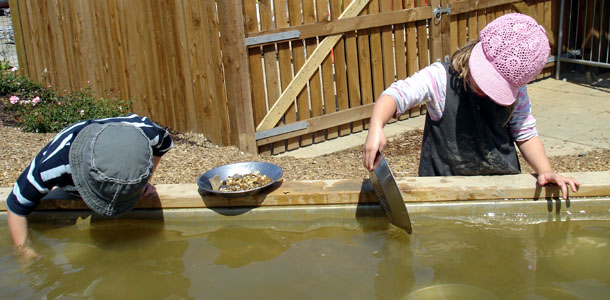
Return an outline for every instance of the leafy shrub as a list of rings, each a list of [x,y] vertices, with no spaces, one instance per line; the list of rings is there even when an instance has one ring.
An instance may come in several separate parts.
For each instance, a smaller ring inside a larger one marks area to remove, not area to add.
[[[6,108],[4,114],[10,115],[16,125],[25,131],[34,132],[57,132],[71,124],[81,120],[121,116],[126,114],[131,109],[131,101],[114,98],[97,98],[92,96],[91,89],[87,88],[61,95],[50,86],[45,87],[23,76],[18,75],[14,69],[9,69],[0,64],[0,95],[2,103]]]

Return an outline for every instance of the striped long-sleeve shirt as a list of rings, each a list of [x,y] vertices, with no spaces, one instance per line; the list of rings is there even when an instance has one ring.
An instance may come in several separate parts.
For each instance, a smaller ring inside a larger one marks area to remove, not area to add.
[[[426,107],[431,119],[436,121],[442,118],[444,109],[447,85],[447,75],[444,66],[440,63],[434,63],[418,72],[406,79],[397,81],[384,91],[381,95],[389,95],[395,99],[397,106],[396,117],[403,113],[408,109],[426,101]],[[531,104],[527,92],[526,85],[519,88],[514,110],[509,123],[510,132],[515,141],[526,141],[538,135],[536,127],[536,120],[531,114]]]
[[[132,114],[123,117],[89,120],[76,123],[66,128],[59,133],[39,152],[17,180],[12,191],[6,201],[8,209],[15,214],[24,216],[32,212],[39,204],[41,199],[54,187],[73,187],[74,183],[71,174],[69,159],[69,153],[72,143],[81,130],[90,124],[96,123],[100,124],[118,122],[128,123],[134,126],[141,128],[150,141],[154,156],[160,157],[173,147],[173,140],[167,131],[147,118]]]

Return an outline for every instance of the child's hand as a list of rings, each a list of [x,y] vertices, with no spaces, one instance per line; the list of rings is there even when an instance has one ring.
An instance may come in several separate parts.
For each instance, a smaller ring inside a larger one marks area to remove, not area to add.
[[[383,150],[386,144],[386,140],[385,135],[382,128],[375,128],[371,127],[368,132],[365,143],[364,147],[363,158],[363,164],[366,169],[370,171],[374,169],[375,161],[378,152]]]
[[[39,256],[32,248],[26,245],[17,245],[19,246],[14,246],[14,249],[23,270],[26,268],[34,262]]]
[[[555,183],[560,187],[563,199],[567,201],[568,195],[568,184],[573,192],[577,192],[577,188],[579,187],[581,183],[572,178],[565,177],[561,175],[554,172],[546,172],[538,175],[538,182],[541,187],[549,183]]]
[[[157,197],[158,195],[155,186],[149,183],[147,183],[147,184],[143,190],[142,194],[141,199],[145,199],[151,197]]]

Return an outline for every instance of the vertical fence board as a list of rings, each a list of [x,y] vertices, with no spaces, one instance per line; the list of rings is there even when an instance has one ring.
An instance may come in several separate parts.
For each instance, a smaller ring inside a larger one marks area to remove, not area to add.
[[[322,87],[320,82],[321,78],[320,70],[318,69],[313,74],[309,82],[311,113],[311,117],[318,117],[323,115]],[[316,3],[312,0],[303,0],[304,19],[303,20],[304,24],[311,24],[316,22]],[[317,46],[317,38],[310,38],[305,41],[308,58]],[[316,131],[313,135],[312,143],[318,143],[325,140],[325,131]],[[301,145],[305,145],[308,140],[301,136]]]
[[[380,95],[386,87],[384,82],[383,65],[383,61],[381,39],[381,27],[375,27],[370,30],[371,34],[369,40],[370,40],[371,58],[373,89],[375,99],[380,96]],[[379,13],[379,0],[371,0],[368,8],[370,14],[375,14]]]
[[[358,107],[362,105],[362,98],[360,88],[359,68],[358,49],[356,38],[356,31],[350,31],[345,33],[345,41],[347,69],[348,96],[349,102],[349,107],[352,108]],[[352,132],[360,132],[363,128],[363,123],[362,120],[351,122]],[[346,0],[343,4],[347,7],[351,2],[351,0]]]
[[[294,63],[294,73],[296,74],[300,71],[306,60],[306,50],[304,40],[296,40],[292,42],[292,51]],[[296,102],[297,115],[299,120],[309,119],[309,91],[306,85],[297,95]],[[301,1],[294,1],[288,1],[289,18],[291,26],[297,25],[301,25],[303,21],[303,17],[302,12],[304,12],[301,8]],[[301,145],[310,145],[312,142],[312,134],[308,134],[301,136]],[[294,114],[294,103],[288,111]],[[298,147],[298,140],[297,144],[294,146]]]
[[[333,49],[334,59],[334,67],[336,84],[337,110],[340,111],[348,109],[349,105],[346,68],[345,49],[344,37],[342,37]],[[330,3],[331,19],[336,20],[341,14],[343,9],[338,1],[331,1]],[[339,127],[339,134],[341,137],[350,133],[350,124],[345,124],[340,126]]]
[[[371,73],[371,61],[370,38],[370,29],[358,30],[357,45],[358,43],[358,52],[359,72],[361,92],[361,97],[362,105],[373,103],[374,98]],[[369,121],[368,119],[364,121],[363,128],[367,130]],[[370,14],[368,8],[363,10],[362,15]]]
[[[323,94],[323,111],[325,115],[336,111],[335,96],[335,89],[333,67],[333,54],[332,52],[322,61],[321,68],[322,73],[321,75]],[[317,22],[328,22],[330,18],[329,4],[327,0],[316,0],[317,10]],[[326,138],[330,139],[338,137],[338,127],[331,127],[326,129]],[[322,42],[324,37],[320,37],[320,42]]]
[[[281,90],[284,91],[292,79],[293,77],[291,63],[291,51],[290,42],[281,42],[277,44],[279,64]],[[276,26],[278,28],[285,28],[291,25],[289,19],[286,0],[274,0],[274,10]],[[287,124],[296,122],[296,111],[293,103],[285,114],[284,119]],[[290,150],[295,149],[299,147],[299,141],[298,137],[287,139],[287,149]]]
[[[248,48],[248,58],[250,73],[251,88],[253,113],[254,121],[256,126],[262,121],[266,114],[267,108],[264,88],[262,60],[261,53],[262,55],[261,47]],[[252,33],[258,31],[258,23],[256,1],[243,1],[245,27],[246,33]],[[257,148],[260,154],[271,154],[271,145],[264,145]]]
[[[241,149],[255,151],[256,147],[252,135],[254,131],[253,113],[248,92],[249,88],[245,72],[237,70],[231,76],[237,76],[239,80],[233,80],[226,82],[228,87],[225,93],[225,75],[223,71],[223,61],[221,55],[221,41],[218,35],[220,31],[217,12],[215,3],[208,1],[200,2],[201,14],[206,21],[203,29],[202,42],[205,51],[203,58],[205,67],[202,71],[207,84],[203,88],[209,91],[206,108],[211,111],[211,123],[217,123],[219,129],[217,133],[219,141],[226,145],[240,145]],[[230,106],[235,106],[234,111],[240,111],[241,116],[237,121],[233,118],[229,119],[229,107],[224,103],[225,98]],[[240,63],[246,65],[245,52],[245,47],[235,44],[240,58]],[[232,71],[233,65],[227,64],[227,69]],[[232,129],[230,120],[233,120],[236,127]],[[230,91],[232,96],[229,100],[227,95]],[[237,14],[243,14],[240,10]],[[238,35],[234,31],[233,36]],[[242,41],[234,41],[239,44]],[[233,39],[228,39],[230,43]]]

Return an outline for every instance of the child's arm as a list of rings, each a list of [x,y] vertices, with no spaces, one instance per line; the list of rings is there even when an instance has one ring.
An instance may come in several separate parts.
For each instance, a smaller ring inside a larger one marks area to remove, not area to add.
[[[568,195],[567,185],[569,185],[572,191],[576,192],[580,183],[572,178],[565,177],[559,174],[555,173],[552,169],[544,148],[544,147],[538,135],[524,141],[516,141],[517,145],[523,156],[528,163],[538,175],[538,182],[542,187],[548,183],[556,183],[561,189],[563,199],[567,199]]]
[[[386,139],[382,129],[393,116],[397,117],[412,107],[426,101],[427,109],[428,113],[433,120],[439,120],[442,116],[444,106],[446,91],[446,71],[444,66],[440,63],[435,63],[414,74],[408,78],[394,82],[390,87],[385,90],[375,103],[370,121],[369,129],[365,143],[363,158],[363,166],[369,170],[373,170],[374,160],[378,151],[383,149],[386,143]]]
[[[11,235],[16,252],[23,258],[24,262],[27,262],[34,258],[39,255],[31,248],[27,246],[28,236],[28,223],[26,217],[18,215],[7,209],[7,220],[9,231]]]
[[[142,194],[141,198],[143,199],[154,196],[157,196],[157,194],[155,186],[150,183],[150,179],[151,179],[161,159],[161,157],[155,156],[153,156],[153,164],[154,162],[153,168],[151,172],[151,176],[149,177],[149,181],[147,185],[145,187]]]
[[[371,116],[367,135],[364,147],[363,160],[363,165],[369,170],[373,170],[374,162],[377,152],[383,150],[386,144],[386,139],[383,130],[383,128],[395,113],[397,108],[396,102],[390,95],[381,95],[375,103]]]

